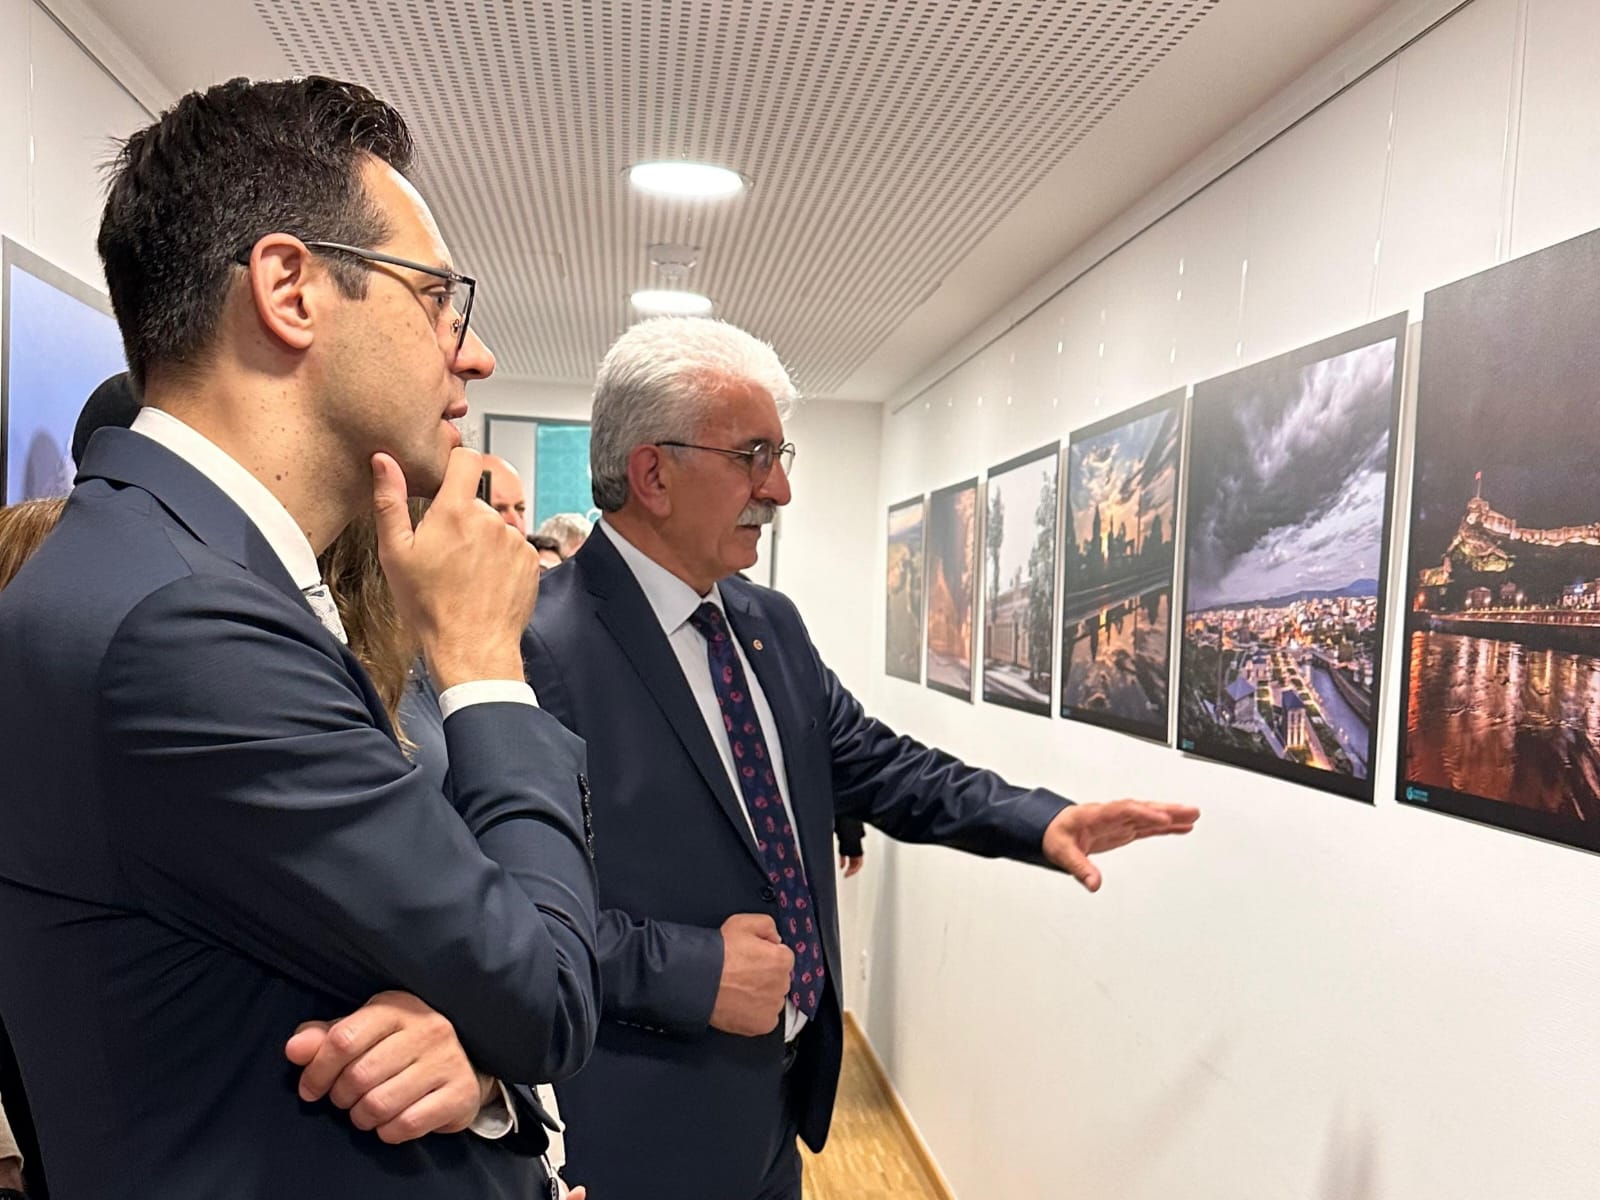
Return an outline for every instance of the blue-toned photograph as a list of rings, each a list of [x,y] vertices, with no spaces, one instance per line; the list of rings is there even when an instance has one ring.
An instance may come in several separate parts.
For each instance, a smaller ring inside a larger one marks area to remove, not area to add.
[[[6,503],[67,495],[76,472],[70,453],[72,431],[84,402],[101,381],[127,368],[121,339],[106,297],[6,238],[0,251],[4,282],[3,382],[0,386],[0,460],[4,466]]]

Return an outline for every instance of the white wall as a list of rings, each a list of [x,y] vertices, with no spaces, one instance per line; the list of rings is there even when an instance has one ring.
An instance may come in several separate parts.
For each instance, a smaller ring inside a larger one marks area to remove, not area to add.
[[[115,151],[114,138],[125,136],[151,120],[146,111],[32,0],[0,0],[0,231],[103,292],[104,283],[94,245],[103,198],[100,167]]]
[[[1374,808],[1302,789],[1088,727],[955,700],[882,674],[883,605],[874,599],[871,701],[879,716],[971,759],[1086,801],[1130,795],[1199,802],[1206,815],[1191,839],[1129,848],[1105,859],[1106,888],[1091,898],[1062,876],[937,850],[884,845],[845,904],[853,946],[869,953],[868,987],[850,961],[851,1001],[958,1195],[1145,1200],[1469,1200],[1591,1200],[1600,1183],[1600,865],[1593,856],[1394,804],[1399,639],[1389,645]],[[1600,6],[1589,0],[1477,0],[1080,279],[1033,316],[884,423],[873,575],[883,579],[883,512],[889,503],[960,479],[1143,399],[1407,307],[1418,321],[1424,290],[1600,224]],[[1407,494],[1401,491],[1391,573],[1391,612],[1403,569]]]

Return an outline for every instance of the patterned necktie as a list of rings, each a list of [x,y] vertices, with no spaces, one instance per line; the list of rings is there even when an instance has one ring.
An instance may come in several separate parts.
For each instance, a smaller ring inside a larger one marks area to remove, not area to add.
[[[797,850],[797,838],[786,813],[744,671],[720,607],[706,601],[690,618],[691,625],[705,637],[712,680],[734,759],[740,790],[755,831],[756,842],[779,906],[778,930],[783,942],[793,951],[795,958],[789,999],[808,1020],[816,1015],[823,986],[824,968],[811,891]]]
[[[335,602],[327,585],[320,583],[309,588],[303,589],[302,593],[314,614],[325,627],[343,644],[348,644],[348,639]]]

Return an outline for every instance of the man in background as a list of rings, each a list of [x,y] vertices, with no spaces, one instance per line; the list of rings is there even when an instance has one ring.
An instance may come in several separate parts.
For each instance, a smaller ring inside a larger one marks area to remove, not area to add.
[[[560,552],[559,544],[551,537],[536,534],[530,536],[528,540],[537,553],[542,570],[550,570],[560,565],[564,560]]]
[[[536,531],[537,535],[552,538],[556,541],[563,560],[571,558],[589,537],[593,527],[588,519],[578,513],[560,513],[547,518]]]
[[[600,525],[566,567],[549,576],[523,644],[529,678],[543,706],[588,741],[595,773],[593,816],[602,905],[599,939],[605,1015],[591,1064],[557,1090],[570,1127],[566,1144],[572,1171],[602,1196],[672,1200],[800,1200],[798,1134],[820,1151],[831,1119],[844,1042],[832,835],[837,815],[860,817],[895,837],[1056,867],[1095,891],[1101,879],[1089,856],[1150,835],[1186,833],[1199,815],[1193,807],[1133,802],[1075,805],[1045,789],[1024,789],[904,737],[869,717],[823,662],[790,600],[736,577],[755,562],[761,529],[789,499],[794,447],[785,441],[782,415],[795,390],[772,348],[720,320],[669,317],[635,325],[612,348],[599,370],[592,413],[591,472]]]
[[[490,473],[490,505],[507,525],[526,537],[527,533],[527,502],[525,489],[519,474],[506,459],[491,454],[485,454],[482,459],[483,469]]]

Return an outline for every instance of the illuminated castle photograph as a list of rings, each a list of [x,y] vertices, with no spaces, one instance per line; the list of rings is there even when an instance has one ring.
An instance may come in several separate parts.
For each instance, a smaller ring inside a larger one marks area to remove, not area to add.
[[[1600,304],[1600,236],[1588,234],[1432,291],[1425,296],[1419,368],[1406,624],[1398,801],[1600,850],[1600,496],[1594,464],[1600,459],[1600,365],[1592,326]]]

